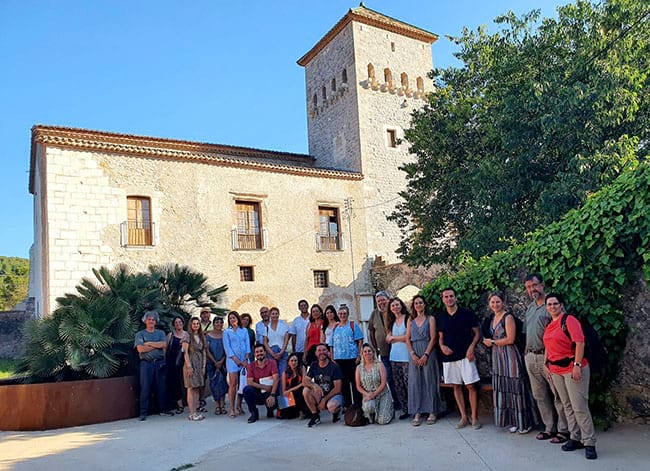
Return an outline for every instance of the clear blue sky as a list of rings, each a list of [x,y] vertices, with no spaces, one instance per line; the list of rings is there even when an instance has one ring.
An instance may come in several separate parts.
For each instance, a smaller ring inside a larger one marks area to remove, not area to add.
[[[0,187],[0,255],[27,257],[33,238],[32,196],[28,192],[30,129],[36,123],[243,146],[307,154],[307,140],[303,69],[295,63],[357,2],[338,0],[250,0],[246,1],[198,0],[187,1],[155,0],[0,0],[0,160],[2,180]],[[367,0],[368,7],[440,35],[432,50],[435,67],[459,65],[452,55],[456,48],[444,35],[459,35],[464,25],[472,29],[482,24],[492,25],[493,18],[512,9],[517,15],[540,7],[543,16],[554,16],[557,5],[568,4],[570,0]]]

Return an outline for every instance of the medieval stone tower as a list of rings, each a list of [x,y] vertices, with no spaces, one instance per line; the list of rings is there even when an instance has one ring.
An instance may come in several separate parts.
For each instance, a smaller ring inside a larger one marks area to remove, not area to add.
[[[400,240],[399,228],[385,218],[393,211],[398,200],[398,193],[405,188],[405,177],[399,166],[411,159],[407,143],[399,143],[405,129],[409,127],[411,111],[423,105],[426,94],[433,89],[427,74],[432,68],[431,44],[437,40],[436,35],[371,10],[362,5],[351,10],[297,63],[305,68],[309,142],[309,154],[314,156],[319,167],[351,170],[363,173],[364,201],[354,201],[352,206],[365,220],[367,231],[367,247],[369,257],[379,256],[391,263],[399,261],[395,251]]]

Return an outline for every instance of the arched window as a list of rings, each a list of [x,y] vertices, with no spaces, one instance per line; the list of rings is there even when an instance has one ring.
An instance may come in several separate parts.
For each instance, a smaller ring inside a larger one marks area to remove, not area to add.
[[[323,102],[325,102],[327,100],[327,96],[326,87],[324,86],[322,86],[322,90],[321,88]]]
[[[336,91],[336,80],[334,77],[331,82],[331,89],[332,91]]]
[[[401,84],[404,89],[408,89],[409,87],[408,76],[406,73],[402,73],[401,76]]]
[[[384,71],[384,77],[385,83],[389,85],[390,86],[392,86],[393,83],[392,74],[391,70],[389,68],[385,68]]]
[[[314,93],[313,98],[313,110],[316,111],[318,107],[318,98],[317,93]]]
[[[424,85],[422,77],[417,77],[416,82],[418,92],[423,92],[424,90]]]
[[[367,67],[368,71],[368,77],[372,80],[374,81],[375,77],[375,71],[374,67],[370,62]]]
[[[347,73],[347,71],[345,67],[342,71],[342,82],[343,84],[347,84],[348,80]]]

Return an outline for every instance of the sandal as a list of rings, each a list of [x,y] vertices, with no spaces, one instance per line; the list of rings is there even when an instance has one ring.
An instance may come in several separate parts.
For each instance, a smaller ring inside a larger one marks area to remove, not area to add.
[[[184,407],[180,406],[178,406],[175,411],[175,414],[179,415],[183,413],[184,411]]]
[[[418,415],[417,413],[412,421],[412,425],[415,426],[419,426],[421,423],[422,421],[421,416],[418,412]]]
[[[204,419],[205,418],[203,415],[194,413],[196,414],[190,414],[188,418],[191,421],[200,421]]]
[[[206,413],[207,413],[207,410],[205,406],[200,406],[197,408],[197,412]]]
[[[216,406],[215,409],[214,414],[216,415],[220,415],[222,414],[222,410],[220,406]]]
[[[437,419],[436,415],[430,413],[426,420],[426,424],[428,425],[432,425],[436,423]]]
[[[561,444],[566,442],[570,439],[569,433],[565,432],[558,432],[552,439],[551,437],[550,443],[557,444]]]
[[[231,418],[235,418],[236,416],[235,412],[234,411],[230,411],[229,416]]]
[[[547,440],[552,438],[556,436],[556,434],[543,431],[537,434],[536,437],[537,440]]]

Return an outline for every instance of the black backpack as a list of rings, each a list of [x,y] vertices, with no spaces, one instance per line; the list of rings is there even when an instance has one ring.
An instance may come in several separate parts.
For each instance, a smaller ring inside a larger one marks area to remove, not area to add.
[[[600,339],[597,332],[586,318],[581,318],[574,316],[580,323],[585,339],[585,345],[584,356],[589,362],[591,372],[599,372],[603,370],[607,362],[607,352]],[[568,339],[572,341],[572,349],[575,349],[575,342],[572,340],[566,324],[569,314],[563,314],[561,321],[561,327]]]

